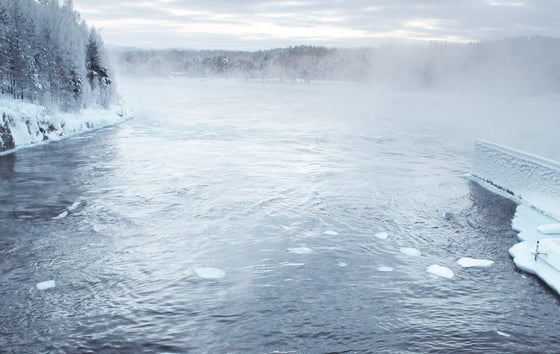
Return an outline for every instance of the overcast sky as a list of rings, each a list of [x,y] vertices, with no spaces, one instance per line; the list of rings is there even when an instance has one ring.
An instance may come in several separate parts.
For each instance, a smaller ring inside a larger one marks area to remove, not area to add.
[[[433,40],[464,42],[518,36],[532,36],[536,35],[560,37],[560,0],[282,0],[74,0],[74,6],[88,22],[100,29],[106,43],[118,45],[151,48],[231,49],[251,50],[305,44],[349,47],[374,45],[388,41]]]

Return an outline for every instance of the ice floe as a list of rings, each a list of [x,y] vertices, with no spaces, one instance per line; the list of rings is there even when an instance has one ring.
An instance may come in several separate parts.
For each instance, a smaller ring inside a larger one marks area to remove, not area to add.
[[[375,234],[375,237],[379,239],[384,240],[388,239],[389,236],[387,232],[380,232]]]
[[[435,264],[433,265],[432,265],[427,268],[427,272],[436,276],[445,278],[450,279],[454,277],[454,274],[452,270],[446,267]]]
[[[56,283],[55,280],[48,280],[50,281],[45,281],[37,283],[36,286],[38,290],[45,290],[49,289],[54,288],[56,287]]]
[[[341,267],[343,268],[348,266],[348,263],[343,262],[339,262],[338,264],[337,262],[337,266]]]
[[[339,233],[335,231],[331,230],[326,230],[328,231],[323,232],[324,235],[335,236],[339,235]]]
[[[377,269],[378,271],[383,272],[390,272],[394,271],[394,268],[389,266],[379,266]]]
[[[421,255],[421,251],[417,249],[408,247],[402,247],[401,249],[400,247],[400,252],[406,255],[414,257],[420,257]]]
[[[303,255],[306,254],[310,254],[314,251],[310,248],[304,247],[298,247],[294,248],[288,248],[288,253],[299,254]]]
[[[457,262],[458,265],[464,268],[479,267],[489,267],[493,265],[495,261],[484,259],[478,259],[467,257],[461,257]]]
[[[224,277],[225,277],[225,271],[221,269],[212,267],[197,267],[193,269],[196,274],[199,278],[206,279],[220,279]]]

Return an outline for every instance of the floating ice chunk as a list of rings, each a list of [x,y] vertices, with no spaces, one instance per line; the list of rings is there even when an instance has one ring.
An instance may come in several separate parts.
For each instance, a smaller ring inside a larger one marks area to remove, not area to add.
[[[458,265],[464,268],[479,267],[489,267],[493,265],[495,261],[483,259],[478,259],[467,257],[462,257],[464,258],[460,258],[457,262]]]
[[[335,231],[331,230],[326,230],[328,231],[323,232],[324,235],[335,236],[339,235],[339,233]]]
[[[68,216],[69,213],[68,210],[66,210],[64,211],[57,216],[52,218],[54,219],[52,220],[59,220],[64,218]]]
[[[394,271],[394,268],[393,267],[385,266],[379,266],[377,269],[378,271],[383,272],[390,272]]]
[[[553,224],[544,224],[537,227],[537,231],[541,233],[542,234],[560,234],[560,223],[557,223]]]
[[[454,274],[452,270],[446,267],[434,264],[435,265],[432,265],[427,268],[427,272],[436,276],[445,278],[450,279],[454,277]]]
[[[348,266],[348,264],[344,262],[340,262],[337,264],[338,266],[343,268]]]
[[[416,257],[420,257],[421,255],[421,251],[415,248],[403,247],[404,248],[400,248],[401,253],[405,254],[406,255]]]
[[[57,287],[56,286],[56,284],[54,280],[51,280],[42,282],[36,284],[37,289],[40,290],[45,290],[53,288]]]
[[[388,237],[389,236],[387,232],[378,232],[380,233],[376,233],[375,236],[376,237],[379,239],[384,240],[386,240]]]
[[[496,331],[497,334],[504,337],[508,338],[512,336],[511,335],[500,331]]]
[[[314,251],[312,249],[305,247],[298,247],[296,248],[290,248],[287,250],[289,253],[300,254],[310,254]]]
[[[220,279],[224,277],[226,273],[222,269],[210,267],[196,267],[198,268],[194,268],[194,272],[195,272],[197,276],[203,279]]]

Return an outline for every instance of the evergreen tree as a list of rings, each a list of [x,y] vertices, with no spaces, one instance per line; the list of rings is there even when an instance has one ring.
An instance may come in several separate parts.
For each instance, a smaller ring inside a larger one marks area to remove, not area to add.
[[[103,54],[103,43],[100,36],[94,30],[90,30],[74,9],[72,0],[65,0],[61,7],[58,0],[0,0],[0,87],[3,94],[10,94],[14,98],[37,102],[51,106],[58,106],[65,110],[76,110],[91,104],[107,106],[111,101],[113,95],[107,62]],[[91,85],[83,85],[86,77]]]

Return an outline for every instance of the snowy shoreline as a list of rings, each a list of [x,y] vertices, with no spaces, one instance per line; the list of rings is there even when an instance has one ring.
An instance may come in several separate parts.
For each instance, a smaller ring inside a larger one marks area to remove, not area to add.
[[[112,106],[107,109],[101,108],[93,108],[83,109],[76,113],[50,112],[46,107],[39,105],[17,100],[3,96],[0,100],[0,156],[10,154],[20,149],[54,141],[58,141],[71,136],[117,124],[132,118],[131,109],[123,102]]]
[[[489,190],[513,201],[518,205],[512,223],[512,229],[518,232],[518,242],[508,250],[517,268],[537,276],[560,295],[560,208],[558,204],[560,197],[560,165],[555,161],[485,141],[478,141],[475,150],[475,156],[471,178],[475,182]]]

